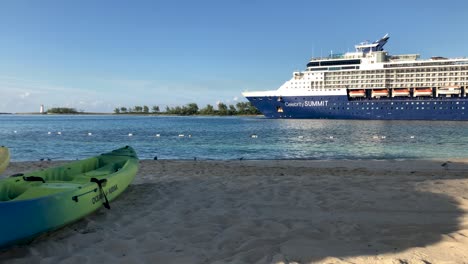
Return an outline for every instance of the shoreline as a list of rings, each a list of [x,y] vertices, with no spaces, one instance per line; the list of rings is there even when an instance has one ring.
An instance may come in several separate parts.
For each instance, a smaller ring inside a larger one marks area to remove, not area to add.
[[[339,159],[309,159],[305,158],[301,159],[294,158],[290,159],[250,159],[246,158],[224,159],[213,159],[196,157],[196,159],[191,158],[183,159],[174,159],[168,158],[168,159],[157,157],[159,158],[155,160],[150,158],[139,158],[140,162],[145,161],[152,161],[159,162],[157,161],[186,162],[300,162],[323,163],[343,162],[347,163],[358,162],[364,163],[383,162],[436,162],[446,163],[444,162],[453,163],[468,163],[468,157],[442,158],[393,158],[389,159],[377,158],[359,158],[353,159],[349,158]],[[80,159],[54,159],[52,160],[10,160],[11,163],[48,162],[48,163],[61,162],[72,162]]]
[[[294,263],[337,263],[468,263],[468,164],[468,159],[434,159],[428,160],[367,160],[363,161],[311,160],[233,160],[226,161],[198,160],[140,160],[140,169],[134,181],[122,195],[112,202],[111,210],[101,209],[81,220],[62,229],[40,237],[27,246],[21,246],[0,252],[0,262],[17,263],[55,263],[59,262],[80,263],[112,262],[139,263],[271,263],[279,264]],[[62,164],[68,161],[35,161],[31,162],[12,162],[3,176]]]
[[[89,112],[67,113],[48,113],[28,112],[21,112],[17,113],[0,113],[0,115],[27,115],[50,116],[55,116],[59,115],[64,116],[71,116],[88,115],[92,115],[115,116],[170,116],[195,117],[199,116],[202,117],[265,117],[262,115],[249,115],[245,114],[229,115],[202,115],[204,114],[188,115],[167,114],[161,113],[123,113],[115,114],[117,113],[99,112]]]

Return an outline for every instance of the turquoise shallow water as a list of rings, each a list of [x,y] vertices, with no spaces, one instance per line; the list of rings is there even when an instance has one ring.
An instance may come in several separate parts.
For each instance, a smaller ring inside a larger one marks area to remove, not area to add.
[[[142,116],[43,116],[4,115],[0,117],[0,144],[9,147],[14,161],[38,160],[44,158],[67,160],[80,159],[126,145],[135,147],[141,159],[152,159],[156,156],[160,159],[213,159],[225,160],[242,158],[247,159],[384,159],[407,158],[468,158],[468,122],[408,121],[366,121],[344,120],[285,120],[267,119],[260,117],[164,117]],[[252,138],[253,133],[258,137]]]

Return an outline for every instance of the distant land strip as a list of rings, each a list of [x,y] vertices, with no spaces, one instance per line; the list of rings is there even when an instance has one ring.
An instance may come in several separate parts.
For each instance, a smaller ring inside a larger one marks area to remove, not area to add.
[[[44,114],[51,115],[160,115],[183,116],[191,116],[195,115],[206,116],[230,116],[245,115],[249,116],[254,115],[262,115],[250,102],[239,102],[235,105],[227,105],[223,103],[219,103],[216,110],[212,105],[209,104],[205,107],[200,109],[196,103],[190,103],[184,106],[171,107],[167,106],[164,111],[160,111],[159,106],[152,106],[151,111],[148,106],[118,107],[114,109],[113,113],[105,112],[86,112],[83,110],[76,110],[75,108],[63,107],[56,107],[48,109],[47,111],[42,113],[36,112],[29,112],[15,113],[14,114],[25,115],[40,115]],[[12,114],[14,113],[1,113],[0,114]]]

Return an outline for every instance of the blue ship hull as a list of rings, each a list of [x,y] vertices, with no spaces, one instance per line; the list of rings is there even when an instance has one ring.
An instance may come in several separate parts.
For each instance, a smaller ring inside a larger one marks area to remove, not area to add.
[[[464,97],[454,98],[410,98],[404,97],[373,99],[351,99],[346,96],[289,96],[273,97],[246,97],[252,104],[268,118],[312,119],[349,119],[372,120],[468,120],[468,98]]]

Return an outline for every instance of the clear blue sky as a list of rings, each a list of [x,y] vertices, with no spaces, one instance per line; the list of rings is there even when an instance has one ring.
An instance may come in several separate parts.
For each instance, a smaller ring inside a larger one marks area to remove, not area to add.
[[[0,2],[0,112],[19,112],[38,111],[40,103],[47,107],[66,106],[89,111],[112,111],[116,106],[158,105],[162,108],[194,102],[202,106],[220,101],[230,104],[245,100],[240,93],[245,90],[267,90],[276,89],[289,78],[293,70],[302,70],[312,55],[352,51],[356,43],[366,40],[374,40],[389,32],[390,40],[385,48],[392,53],[420,53],[422,57],[439,56],[455,57],[468,56],[468,1],[358,1],[256,1],[182,1],[54,0],[5,0]]]

